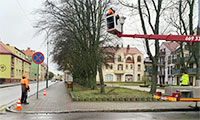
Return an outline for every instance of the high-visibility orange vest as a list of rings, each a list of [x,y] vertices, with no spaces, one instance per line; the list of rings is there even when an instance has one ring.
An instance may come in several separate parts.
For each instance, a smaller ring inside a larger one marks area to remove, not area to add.
[[[26,78],[21,80],[21,84],[25,84],[27,89],[29,86],[29,80]]]

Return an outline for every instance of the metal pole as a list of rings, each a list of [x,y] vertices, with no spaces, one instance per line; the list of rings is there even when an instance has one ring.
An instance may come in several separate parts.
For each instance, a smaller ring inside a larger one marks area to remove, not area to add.
[[[47,64],[46,77],[46,88],[48,88],[48,51],[49,47],[48,38],[48,32],[47,35]]]
[[[197,57],[198,61],[198,64],[197,67],[198,65],[197,69],[197,73],[196,78],[197,76],[196,81],[196,86],[200,86],[200,43],[197,43],[198,45],[197,49],[198,47],[198,53]],[[197,34],[200,35],[200,0],[198,0],[198,23]]]
[[[37,82],[37,94],[36,99],[38,99],[38,95],[39,87],[39,63],[38,65],[38,69]]]

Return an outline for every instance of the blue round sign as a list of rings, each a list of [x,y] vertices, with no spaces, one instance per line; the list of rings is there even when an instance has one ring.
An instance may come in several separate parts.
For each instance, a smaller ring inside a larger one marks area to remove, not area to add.
[[[37,52],[33,54],[32,58],[33,62],[37,63],[35,64],[39,64],[43,63],[44,59],[44,55],[40,52]]]

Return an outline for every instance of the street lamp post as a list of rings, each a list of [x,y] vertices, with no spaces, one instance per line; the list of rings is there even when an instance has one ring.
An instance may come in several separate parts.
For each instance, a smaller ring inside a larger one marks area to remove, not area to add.
[[[48,88],[48,74],[49,76],[48,69],[48,59],[49,53],[48,55],[49,50],[49,46],[48,37],[48,32],[45,30],[47,33],[47,63],[46,76],[46,88]]]
[[[47,46],[47,64],[46,68],[47,66],[46,71],[46,88],[48,88],[48,75],[49,77],[48,70],[48,63],[49,49],[49,44],[48,37],[49,35],[47,30],[43,28],[39,27],[41,26],[32,26],[35,28],[41,28],[43,30],[45,30],[47,37],[46,36]]]
[[[200,43],[196,43],[198,44],[198,53],[197,57],[198,61],[198,64],[197,67],[198,65],[197,70],[197,75],[196,82],[196,86],[200,86]],[[200,35],[200,0],[198,0],[198,23],[197,34]]]

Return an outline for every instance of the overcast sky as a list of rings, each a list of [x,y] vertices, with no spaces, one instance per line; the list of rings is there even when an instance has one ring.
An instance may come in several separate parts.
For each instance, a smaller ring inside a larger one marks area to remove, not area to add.
[[[45,40],[45,34],[43,34],[39,36],[35,36],[36,30],[38,29],[33,27],[38,19],[37,14],[35,14],[35,11],[40,8],[41,8],[42,2],[46,1],[44,0],[0,0],[0,39],[3,43],[7,44],[7,43],[11,45],[16,47],[21,50],[26,50],[28,46],[29,47],[33,50],[39,51],[43,53],[46,59],[46,47],[47,47],[44,40]],[[58,73],[56,69],[56,65],[51,62],[49,62],[49,70],[55,73]],[[45,62],[46,64],[46,60],[45,58]]]
[[[45,57],[46,58],[46,47],[45,37],[45,33],[42,35],[38,36],[34,36],[38,28],[34,28],[35,24],[37,21],[38,17],[35,13],[36,10],[42,8],[42,3],[46,0],[0,0],[0,39],[3,43],[8,44],[9,44],[16,47],[21,50],[26,50],[28,46],[29,47],[33,50],[39,51],[43,53]],[[57,65],[51,62],[49,66],[50,71],[57,73],[56,66]],[[130,39],[125,42],[124,41],[124,46],[126,46],[131,43],[134,43],[132,42],[128,42],[133,40],[134,39]],[[46,63],[46,59],[45,59],[45,60]]]
[[[22,50],[26,50],[28,46],[29,47],[33,50],[39,51],[43,53],[44,53],[46,59],[46,50],[45,33],[39,36],[34,36],[38,28],[34,28],[35,25],[38,19],[38,17],[35,13],[36,10],[42,8],[42,3],[46,0],[0,0],[0,39],[3,43],[7,44],[7,43],[11,45],[11,46],[15,46],[19,49]],[[115,8],[117,6],[110,6],[112,7],[118,12],[117,14],[121,15],[125,15],[127,18],[125,22],[124,28],[124,33],[134,34],[139,33],[138,30],[141,26],[140,24],[137,24],[140,18],[133,20],[133,17],[128,16],[127,11],[128,10],[119,10],[119,8]],[[131,38],[123,38],[123,45],[125,48],[128,44],[132,47],[136,47],[143,53],[145,53],[143,43],[141,39],[139,40]],[[50,65],[49,69],[55,73],[57,73],[56,66],[56,65],[51,62]]]

